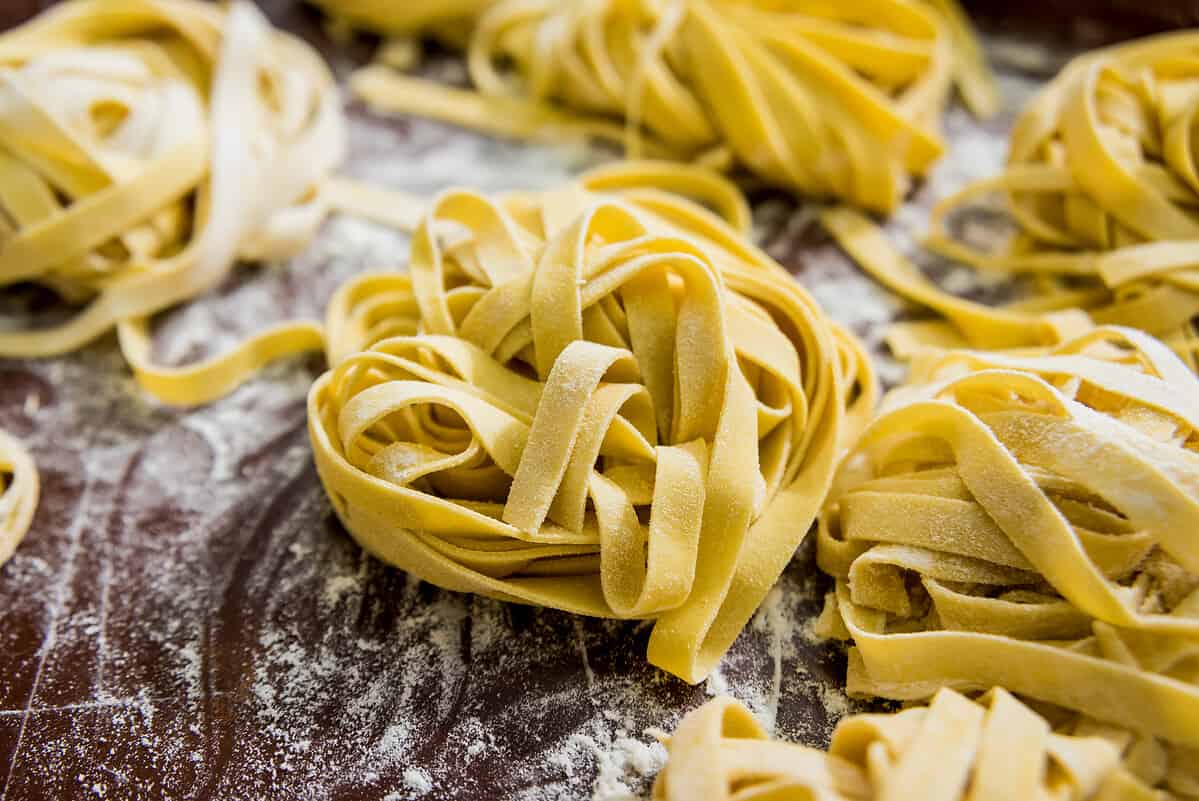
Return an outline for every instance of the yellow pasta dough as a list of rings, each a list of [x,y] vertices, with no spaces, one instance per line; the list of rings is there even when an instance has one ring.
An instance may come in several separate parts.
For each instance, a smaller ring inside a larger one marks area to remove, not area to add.
[[[0,565],[6,563],[31,526],[39,498],[39,476],[32,458],[19,442],[7,433],[0,431]]]
[[[837,580],[822,619],[824,632],[851,639],[849,690],[898,699],[928,698],[939,686],[978,690],[996,686],[1127,728],[1159,742],[1196,776],[1199,736],[1199,380],[1163,344],[1134,329],[1106,326],[1030,358],[964,350],[916,360],[911,384],[896,391],[844,460],[820,519],[817,562]]]
[[[648,650],[651,662],[693,683],[704,678],[735,638],[801,542],[825,494],[838,453],[874,406],[874,380],[863,354],[777,263],[745,241],[749,212],[736,188],[708,172],[675,165],[633,163],[599,170],[560,190],[492,199],[466,190],[450,190],[434,200],[413,237],[409,273],[368,275],[342,289],[328,311],[330,370],[315,383],[309,398],[310,431],[320,476],[346,528],[373,554],[441,587],[597,616],[656,619]],[[714,213],[683,196],[704,200]]]
[[[749,801],[756,798],[783,801],[1032,801],[1043,798],[1064,801],[1131,801],[1185,797],[1156,793],[1152,786],[1165,782],[1136,775],[1143,767],[1135,748],[1117,732],[1083,724],[1052,729],[1046,719],[998,687],[973,701],[948,688],[939,691],[928,706],[914,707],[892,714],[859,714],[838,723],[827,752],[797,744],[773,741],[745,707],[729,697],[716,698],[685,717],[667,743],[669,760],[654,782],[654,801]]]
[[[511,136],[585,135],[624,144],[631,156],[665,157],[717,166],[740,164],[764,180],[810,194],[836,196],[873,210],[892,211],[904,195],[913,175],[923,175],[944,148],[936,127],[955,75],[968,101],[983,113],[994,109],[997,101],[985,64],[964,15],[952,0],[931,3],[891,0],[848,3],[796,0],[781,3],[744,0],[603,1],[504,0],[486,5],[470,36],[466,57],[476,93],[405,76],[379,63],[358,72],[350,82],[355,93],[377,108],[420,114]],[[387,4],[371,3],[372,19],[386,18]],[[394,11],[401,28],[410,27],[410,11]],[[349,14],[357,3],[343,4]]]
[[[295,37],[273,30],[251,3],[235,2],[226,7],[190,0],[81,0],[60,5],[0,38],[0,286],[31,280],[49,286],[71,302],[86,302],[84,309],[62,326],[0,333],[0,355],[35,357],[70,352],[116,327],[123,351],[143,386],[166,402],[201,403],[228,392],[268,359],[321,346],[320,329],[310,324],[285,324],[254,337],[234,352],[188,368],[160,368],[150,361],[149,317],[219,284],[237,258],[275,260],[303,249],[326,212],[321,183],[341,159],[345,148],[344,121],[332,78],[317,53]]]
[[[1199,32],[1163,35],[1089,53],[1070,63],[1025,109],[1012,131],[1008,167],[999,176],[978,181],[934,207],[928,244],[934,251],[978,268],[1031,277],[1034,296],[1007,308],[994,309],[958,299],[931,285],[893,254],[862,218],[842,209],[829,216],[830,228],[863,265],[892,288],[948,317],[950,325],[901,327],[896,336],[901,346],[968,344],[975,347],[1037,346],[1062,339],[1053,325],[1061,310],[1084,309],[1095,323],[1134,326],[1168,342],[1195,369],[1199,369],[1195,321],[1199,313],[1199,157],[1199,68],[1193,57]],[[971,241],[954,219],[993,195],[1000,195],[1015,233],[997,248]]]

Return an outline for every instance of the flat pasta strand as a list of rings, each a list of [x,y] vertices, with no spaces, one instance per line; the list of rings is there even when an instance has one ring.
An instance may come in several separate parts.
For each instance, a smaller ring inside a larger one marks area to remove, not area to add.
[[[869,233],[869,222],[850,211],[838,210],[825,218],[829,228],[862,266],[897,292],[946,316],[945,324],[901,325],[892,337],[900,350],[964,345],[979,348],[1037,347],[1066,340],[1077,329],[1055,330],[1063,310],[1073,310],[1074,318],[1139,328],[1169,343],[1194,369],[1199,370],[1199,337],[1194,326],[1199,313],[1199,140],[1199,67],[1193,57],[1199,33],[1190,31],[1161,35],[1091,52],[1075,59],[1029,103],[1012,129],[1008,167],[1000,175],[973,182],[933,208],[927,245],[940,255],[980,269],[1024,276],[1032,283],[1031,297],[1007,308],[993,308],[960,299],[923,280],[877,236]],[[977,209],[996,195],[1015,232],[1004,241],[990,248],[967,239],[955,220]]]
[[[1103,327],[1033,357],[971,351],[929,355],[915,361],[910,384],[894,392],[843,463],[818,526],[818,564],[837,579],[821,622],[824,633],[852,640],[848,686],[854,692],[899,699],[925,699],[941,686],[981,690],[993,685],[1117,725],[1177,749],[1199,749],[1199,443],[1199,379],[1161,343],[1134,329]]]
[[[1147,769],[1144,751],[1122,734],[1075,721],[1053,728],[1045,718],[999,687],[973,700],[950,689],[939,690],[929,704],[887,714],[859,714],[839,721],[827,752],[799,744],[772,741],[747,708],[729,697],[719,697],[686,715],[666,744],[670,757],[654,782],[654,801],[748,801],[755,798],[778,801],[1011,801],[1015,799],[1058,799],[1062,801],[1125,801],[1193,797],[1164,790],[1171,779]]]
[[[835,459],[873,408],[876,382],[854,338],[830,323],[811,299],[780,266],[744,240],[748,212],[737,189],[709,172],[667,163],[632,163],[597,170],[559,190],[494,198],[459,189],[438,196],[413,236],[409,274],[371,274],[344,287],[330,305],[327,325],[331,370],[317,381],[309,396],[309,428],[320,477],[345,528],[371,553],[441,587],[595,616],[656,619],[648,650],[650,662],[693,683],[704,678],[735,639],[804,537],[831,480]]]
[[[502,135],[526,138],[585,136],[623,145],[631,157],[667,158],[719,167],[744,166],[766,181],[808,194],[838,197],[872,210],[893,212],[915,176],[922,176],[945,148],[936,127],[954,80],[973,109],[988,114],[997,108],[997,94],[965,15],[953,0],[924,3],[890,0],[840,4],[794,0],[782,4],[736,0],[676,0],[664,3],[503,0],[491,3],[445,4],[458,15],[468,5],[478,7],[466,54],[475,92],[402,75],[383,62],[360,70],[350,81],[354,93],[378,109],[424,115]],[[326,1],[322,5],[372,26],[411,32],[422,27],[411,11],[388,4]],[[438,3],[427,3],[417,13],[423,18],[441,11]]]
[[[17,440],[7,433],[0,431],[0,566],[7,562],[31,526],[38,502],[40,487],[36,465],[26,449]]]
[[[33,280],[86,307],[70,320],[55,327],[0,333],[0,356],[45,357],[72,351],[116,327],[124,355],[143,387],[167,403],[200,404],[227,393],[272,359],[321,347],[320,329],[311,323],[286,323],[259,334],[232,351],[186,368],[164,368],[152,363],[149,321],[154,314],[208,291],[225,277],[236,259],[280,259],[302,250],[327,211],[321,185],[345,152],[344,121],[332,77],[317,53],[299,39],[274,30],[250,3],[234,2],[226,8],[191,0],[87,0],[59,5],[0,38],[0,286]]]

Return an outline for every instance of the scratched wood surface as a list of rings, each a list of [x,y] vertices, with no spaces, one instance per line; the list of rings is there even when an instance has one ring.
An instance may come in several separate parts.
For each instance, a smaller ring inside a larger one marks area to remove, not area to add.
[[[781,735],[819,745],[848,705],[841,693],[844,657],[804,633],[826,587],[805,547],[712,681],[693,688],[645,666],[646,626],[586,619],[442,592],[364,556],[331,516],[310,460],[304,425],[304,391],[321,366],[317,358],[280,364],[222,402],[190,412],[165,408],[139,394],[108,337],[75,355],[37,362],[0,360],[0,426],[29,442],[43,473],[44,497],[31,534],[0,575],[0,799],[85,798],[274,799],[624,799],[645,792],[661,754],[644,729],[670,726],[715,691],[736,694]],[[318,316],[337,283],[364,269],[405,264],[405,237],[352,220],[332,219],[308,252],[285,267],[241,269],[226,287],[160,321],[157,344],[163,360],[179,363],[220,349],[271,320]],[[610,154],[498,142],[425,121],[380,119],[351,104],[352,156],[346,172],[425,194],[462,181],[492,189],[547,186]],[[1051,38],[1027,39],[1036,26],[1009,26],[1003,6],[990,6],[988,46],[1002,74],[1009,109],[984,125],[955,108],[946,121],[952,153],[890,225],[897,238],[919,229],[930,200],[1000,164],[1013,111],[1074,46],[1109,39],[1113,29],[1053,15]],[[910,311],[870,284],[812,228],[810,212],[779,193],[754,193],[759,238],[831,311],[875,346],[888,320]],[[316,12],[285,0],[267,4],[273,19],[318,45],[342,75],[369,55],[369,41],[337,49],[323,36]],[[53,307],[42,293],[21,289],[0,292],[0,321]],[[0,3],[0,27],[17,23],[45,4],[35,0]],[[1124,34],[1159,22],[1119,26]]]

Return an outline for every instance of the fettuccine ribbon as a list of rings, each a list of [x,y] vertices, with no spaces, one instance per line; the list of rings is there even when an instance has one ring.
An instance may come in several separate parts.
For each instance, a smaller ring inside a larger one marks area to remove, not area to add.
[[[0,431],[0,565],[6,563],[31,526],[39,498],[39,476],[32,458],[22,445],[7,433]]]

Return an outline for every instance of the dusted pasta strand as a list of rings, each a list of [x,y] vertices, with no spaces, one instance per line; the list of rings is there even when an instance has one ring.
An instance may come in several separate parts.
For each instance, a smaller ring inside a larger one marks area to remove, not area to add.
[[[896,269],[895,260],[875,247],[855,246],[849,228],[864,228],[864,221],[833,220],[832,230],[868,270],[897,290],[949,317],[948,326],[903,326],[897,334],[908,346],[965,344],[984,348],[1045,345],[1047,313],[1070,308],[1083,308],[1095,323],[1134,326],[1168,342],[1194,369],[1199,369],[1195,320],[1199,313],[1199,180],[1194,132],[1199,117],[1199,69],[1193,58],[1199,34],[1193,31],[1157,36],[1089,53],[1074,60],[1028,104],[1012,131],[1008,166],[1000,175],[972,183],[934,208],[928,245],[942,255],[981,269],[1030,277],[1033,297],[1005,310],[959,300]],[[998,194],[1016,233],[998,247],[984,247],[960,237],[953,220]],[[994,323],[1002,317],[1004,333],[996,336]],[[1062,341],[1050,332],[1048,343]]]
[[[561,190],[493,199],[464,189],[443,193],[413,235],[410,274],[372,274],[347,285],[331,303],[327,324],[331,370],[317,381],[309,395],[309,424],[318,471],[340,519],[362,545],[380,558],[444,588],[604,617],[657,619],[648,649],[651,662],[693,683],[702,679],[726,651],[792,555],[822,501],[839,451],[874,405],[874,378],[856,342],[833,325],[781,267],[745,241],[748,212],[736,188],[710,173],[677,165],[633,163],[602,169]],[[717,214],[685,196],[704,200]]]
[[[625,144],[629,154],[725,166],[739,163],[770,183],[812,194],[839,197],[869,209],[890,212],[899,204],[913,176],[923,175],[944,148],[936,127],[955,76],[972,107],[983,113],[995,110],[997,97],[967,20],[953,0],[925,4],[896,0],[834,4],[796,0],[783,4],[719,0],[676,0],[665,2],[504,0],[486,5],[472,31],[466,55],[475,93],[403,75],[379,63],[358,72],[350,82],[355,93],[377,108],[425,115],[517,138],[580,135]],[[396,11],[393,20],[406,30],[412,20],[406,11]],[[499,63],[510,64],[515,75],[499,71]]]
[[[0,355],[36,357],[66,353],[117,327],[123,352],[143,386],[166,402],[200,404],[232,390],[268,360],[321,346],[320,329],[310,323],[287,323],[253,337],[236,350],[187,368],[161,368],[150,360],[149,317],[211,289],[223,279],[236,259],[281,259],[306,246],[326,211],[321,184],[345,153],[344,121],[331,75],[317,54],[299,39],[274,30],[251,4],[237,1],[226,8],[192,0],[82,0],[57,6],[0,38],[0,210],[0,286],[21,281],[41,282],[84,309],[61,326],[0,334]]]
[[[827,753],[804,745],[773,741],[744,705],[728,697],[716,698],[685,716],[667,743],[670,758],[656,779],[653,794],[655,801],[758,799],[840,801],[1002,801],[1049,798],[1065,801],[1129,801],[1174,798],[1153,789],[1169,780],[1139,776],[1136,771],[1146,772],[1143,758],[1122,734],[1077,721],[1052,729],[1048,721],[999,687],[972,701],[950,689],[939,690],[929,704],[889,714],[859,714],[838,723]]]
[[[17,440],[0,430],[0,565],[6,563],[31,526],[38,501],[40,487],[38,472],[31,456]]]
[[[927,356],[914,362],[912,384],[895,392],[843,462],[818,528],[818,563],[837,580],[822,622],[824,632],[851,639],[850,691],[901,699],[928,698],[936,688],[983,689],[993,685],[1130,729],[1188,766],[1193,783],[1199,737],[1199,477],[1199,380],[1165,346],[1137,330],[1098,328],[1038,356],[1026,357],[967,351]]]

